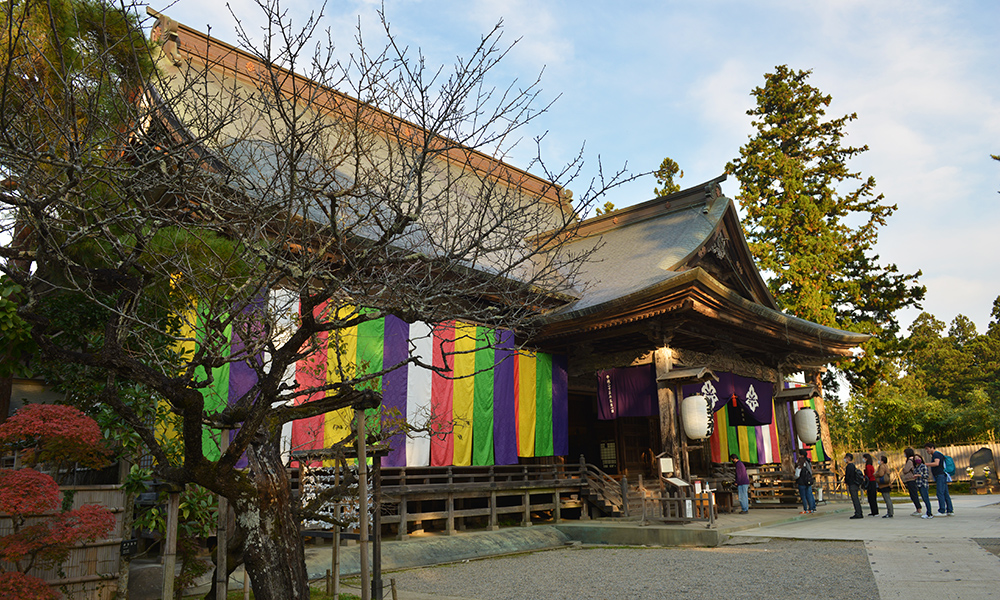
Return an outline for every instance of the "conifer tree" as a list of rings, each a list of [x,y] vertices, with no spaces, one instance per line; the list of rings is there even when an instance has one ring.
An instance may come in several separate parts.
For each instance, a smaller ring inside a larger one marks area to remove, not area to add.
[[[742,184],[738,199],[746,215],[744,222],[748,242],[761,270],[768,276],[769,289],[786,312],[818,323],[876,336],[866,344],[866,356],[846,368],[847,379],[865,389],[893,369],[892,359],[899,351],[897,312],[904,307],[919,306],[926,289],[916,281],[922,273],[900,274],[895,264],[883,264],[874,252],[878,231],[897,208],[875,192],[875,179],[852,170],[847,163],[869,148],[845,144],[846,126],[858,116],[854,113],[831,119],[825,114],[832,98],[806,82],[812,71],[795,71],[782,64],[765,76],[764,85],[753,90],[757,105],[747,112],[756,131],[727,168]]]
[[[679,179],[683,178],[684,174],[677,162],[666,156],[661,163],[660,167],[653,173],[659,186],[654,188],[653,193],[657,196],[665,196],[680,191],[681,185],[673,180],[675,176]]]

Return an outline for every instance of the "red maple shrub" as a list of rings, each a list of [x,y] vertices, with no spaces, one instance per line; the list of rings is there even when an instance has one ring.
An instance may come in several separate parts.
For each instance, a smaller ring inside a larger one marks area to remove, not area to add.
[[[60,596],[43,581],[37,578],[29,576],[17,571],[0,573],[0,593],[5,598],[10,598],[38,600],[55,600]]]
[[[75,544],[107,537],[117,523],[113,513],[104,507],[88,505],[72,510],[62,510],[58,485],[51,476],[29,467],[16,470],[0,470],[0,512],[11,521],[11,533],[0,538],[0,598],[16,598],[28,600],[47,600],[59,597],[44,581],[27,574],[33,568],[47,568],[64,562]],[[31,405],[22,409],[0,426],[0,448],[30,453],[28,462],[33,465],[43,462],[59,464],[78,462],[95,467],[100,466],[107,453],[101,446],[100,429],[94,421],[75,408],[51,405]]]
[[[0,425],[0,448],[21,451],[23,460],[30,464],[42,462],[56,463],[75,462],[87,467],[99,467],[106,463],[108,452],[103,448],[100,428],[96,422],[72,406],[36,404],[25,406]]]

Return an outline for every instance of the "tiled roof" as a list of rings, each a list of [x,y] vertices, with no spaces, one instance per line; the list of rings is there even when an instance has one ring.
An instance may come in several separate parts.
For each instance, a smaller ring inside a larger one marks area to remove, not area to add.
[[[559,310],[563,314],[589,310],[660,284],[682,272],[677,268],[703,244],[718,226],[730,203],[728,198],[707,194],[703,185],[585,222],[582,230],[586,236],[572,242],[567,247],[568,252],[580,252],[597,248],[590,260],[581,268],[578,279],[582,288],[579,300]],[[601,232],[587,235],[588,226]],[[616,217],[622,224],[613,224]]]

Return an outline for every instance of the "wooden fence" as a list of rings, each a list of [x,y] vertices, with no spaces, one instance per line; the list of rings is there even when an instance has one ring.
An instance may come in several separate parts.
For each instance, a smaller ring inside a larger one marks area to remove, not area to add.
[[[110,538],[76,546],[72,549],[68,558],[63,564],[51,569],[32,569],[27,573],[45,581],[55,590],[74,600],[112,600],[117,594],[120,561],[121,529],[125,495],[120,485],[90,485],[86,486],[61,486],[60,491],[74,491],[72,508],[78,508],[86,504],[100,504],[115,513],[116,525]],[[0,513],[0,535],[11,533],[11,519]],[[28,517],[26,525],[44,520],[46,516]],[[4,570],[13,569],[14,565],[2,563]]]

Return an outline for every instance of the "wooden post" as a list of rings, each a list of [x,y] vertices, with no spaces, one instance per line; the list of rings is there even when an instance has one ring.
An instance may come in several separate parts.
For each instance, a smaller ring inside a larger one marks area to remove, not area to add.
[[[217,548],[215,579],[217,600],[228,600],[228,571],[227,564],[228,534],[227,529],[229,512],[228,507],[228,500],[220,494],[218,498]],[[223,456],[229,448],[229,430],[222,429],[220,437],[220,452]]]
[[[368,492],[365,417],[364,409],[356,409],[358,469],[359,479],[359,515],[360,523],[359,530],[361,582],[361,600],[371,600],[369,583],[370,579],[370,568],[368,560],[368,530],[369,526],[368,507]]]
[[[589,487],[586,463],[586,458],[582,453],[580,456],[580,469],[579,476],[580,480],[579,497],[581,504],[581,520],[590,520],[589,505],[585,498],[589,491]]]
[[[335,525],[334,528],[331,553],[332,553],[332,585],[331,593],[334,598],[339,598],[340,590],[340,556],[341,534],[341,529],[340,525]],[[342,505],[337,504],[334,509],[336,517],[340,518],[342,514]]]
[[[621,485],[622,507],[623,513],[625,517],[629,516],[628,488],[628,481],[627,476],[623,476],[621,480]]]
[[[825,403],[822,384],[821,371],[809,371],[805,373],[806,382],[812,382],[819,394],[815,399],[815,406],[817,414],[820,420],[821,429],[820,431],[824,452],[828,459],[835,465],[837,464],[836,450],[833,446],[825,408]]]
[[[120,534],[123,540],[128,540],[132,539],[136,493],[127,491],[124,495],[124,511],[122,515]],[[118,575],[118,589],[117,598],[126,598],[128,586],[131,556],[121,556]],[[127,459],[121,458],[120,463],[119,483],[125,481],[130,471],[131,464]],[[6,413],[0,407],[0,417],[6,417]],[[2,379],[0,379],[0,391],[2,391]]]
[[[495,478],[495,467],[490,465],[489,470],[490,498],[489,499],[489,511],[490,509],[488,530],[495,531],[499,529],[497,507],[497,498]]]
[[[774,404],[774,413],[773,417],[777,432],[781,457],[782,470],[787,471],[794,471],[794,443],[792,436],[788,403],[784,401],[780,402],[775,401]]]
[[[399,523],[397,533],[397,540],[404,540],[408,538],[408,523],[407,525],[408,515],[407,500],[405,492],[401,492],[398,511],[399,513]]]
[[[381,560],[381,456],[377,454],[373,458],[373,494],[374,508],[373,525],[372,529],[374,537],[372,557],[373,561],[372,596],[376,600],[383,600]]]
[[[657,390],[660,420],[660,433],[662,449],[668,456],[675,460],[679,459],[678,452],[677,406],[676,395],[669,381],[657,381]],[[665,345],[654,352],[654,358],[655,372],[657,379],[668,374],[672,367],[672,350]]]
[[[447,513],[446,520],[446,526],[445,531],[446,535],[455,535],[454,501],[453,484],[453,469],[450,465],[447,469],[447,476],[448,490],[446,500],[446,509]]]
[[[180,491],[169,491],[165,524],[166,528],[166,535],[163,559],[163,570],[162,597],[169,600],[174,597],[174,585],[176,561],[177,533]]]
[[[339,524],[334,524],[333,535],[331,546],[331,567],[332,573],[331,588],[330,592],[334,598],[339,598],[340,588],[340,561],[341,527]],[[342,461],[336,461],[334,468],[334,485],[338,487],[341,483],[341,470],[346,467],[346,463]],[[337,519],[341,519],[343,512],[343,505],[338,503],[334,505],[334,514]]]
[[[561,523],[561,494],[558,488],[553,492],[554,504],[554,523]]]
[[[526,527],[531,526],[530,506],[531,508],[530,492],[526,490],[523,494],[523,510],[522,521],[521,526]]]
[[[244,565],[244,569],[243,594],[244,600],[250,600],[250,595],[251,589],[249,577],[248,573]]]

